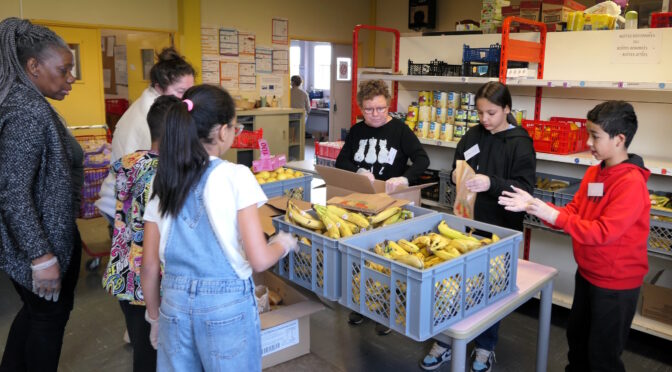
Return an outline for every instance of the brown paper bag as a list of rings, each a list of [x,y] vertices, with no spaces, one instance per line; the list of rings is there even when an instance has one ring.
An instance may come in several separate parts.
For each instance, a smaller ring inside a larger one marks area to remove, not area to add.
[[[465,182],[474,176],[475,176],[475,172],[465,160],[458,160],[456,163],[455,175],[456,179],[456,194],[453,209],[453,213],[458,216],[466,218],[473,219],[474,210],[474,206],[476,198],[476,193],[471,191],[465,186]]]

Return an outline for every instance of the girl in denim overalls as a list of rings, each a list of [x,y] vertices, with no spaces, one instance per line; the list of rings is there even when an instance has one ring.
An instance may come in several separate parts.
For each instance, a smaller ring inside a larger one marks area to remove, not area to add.
[[[148,203],[145,212],[144,252],[141,277],[147,309],[145,317],[152,327],[150,338],[157,349],[157,370],[162,371],[261,371],[260,326],[251,274],[265,270],[290,251],[297,249],[296,239],[285,233],[280,233],[267,244],[263,235],[257,209],[267,199],[248,168],[219,159],[230,147],[238,131],[233,100],[227,92],[215,86],[201,85],[190,88],[183,96],[184,101],[173,105],[167,112],[165,130],[161,144],[161,157],[153,187],[154,198]],[[163,278],[159,279],[160,262],[164,265]],[[162,298],[158,296],[161,282]]]

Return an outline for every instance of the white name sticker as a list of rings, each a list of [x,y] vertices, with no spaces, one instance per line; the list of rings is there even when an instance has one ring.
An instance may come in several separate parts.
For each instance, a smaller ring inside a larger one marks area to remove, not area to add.
[[[602,197],[604,192],[604,184],[602,183],[589,183],[588,186],[588,190],[587,195],[590,197]]]
[[[294,345],[299,344],[299,328],[298,319],[261,331],[262,356],[270,354]]]
[[[394,148],[390,148],[388,155],[387,163],[392,164],[393,164],[395,158],[397,153],[397,150]]]
[[[478,144],[476,144],[466,151],[464,153],[465,161],[469,161],[471,158],[480,153],[480,150]]]

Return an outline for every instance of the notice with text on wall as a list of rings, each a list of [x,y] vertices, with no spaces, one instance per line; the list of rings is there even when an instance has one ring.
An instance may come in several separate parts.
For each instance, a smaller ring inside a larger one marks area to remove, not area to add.
[[[614,64],[660,64],[660,54],[662,47],[662,35],[660,30],[652,29],[642,29],[640,30],[628,30],[613,32],[614,36],[612,62]]]
[[[260,47],[256,47],[255,59],[256,65],[256,73],[272,73],[272,48],[259,46]]]

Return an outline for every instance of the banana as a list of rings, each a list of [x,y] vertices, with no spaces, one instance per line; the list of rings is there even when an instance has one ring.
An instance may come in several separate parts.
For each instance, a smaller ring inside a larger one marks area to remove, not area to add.
[[[449,249],[445,250],[438,250],[434,252],[435,255],[441,259],[445,261],[450,260],[456,258],[460,256],[460,252],[459,252],[455,249]]]
[[[346,216],[348,213],[348,211],[344,209],[334,205],[327,205],[327,207],[326,207],[329,212],[333,213],[338,216],[342,218],[342,219],[348,219],[343,216]]]
[[[400,240],[396,242],[405,250],[410,253],[414,253],[419,251],[419,247],[412,243],[404,239],[400,239]]]
[[[376,215],[371,217],[370,217],[369,221],[372,225],[373,224],[379,223],[384,221],[390,217],[402,211],[400,207],[391,207],[382,211]]]
[[[423,248],[430,245],[431,243],[431,239],[430,237],[426,235],[422,235],[415,238],[415,239],[411,242],[420,248]]]
[[[438,234],[431,234],[431,242],[429,247],[430,251],[434,252],[436,250],[442,249],[447,246],[450,242],[450,240]]]
[[[299,208],[290,203],[289,206],[289,214],[292,220],[293,220],[298,224],[304,227],[315,230],[319,229],[320,230],[324,229],[325,225],[321,221],[314,219],[307,213],[298,209]]]
[[[332,220],[337,226],[341,237],[348,237],[354,235],[351,229],[343,219],[334,213],[332,213],[328,208],[321,207],[322,212]]]
[[[416,256],[414,255],[403,255],[405,256],[400,256],[394,260],[398,262],[404,263],[405,264],[419,269],[423,269],[424,267],[424,262]]]
[[[463,239],[470,240],[478,242],[478,239],[474,238],[475,237],[465,235],[456,230],[450,228],[444,220],[439,223],[438,228],[439,232],[444,236],[451,239]]]
[[[312,244],[311,240],[305,237],[301,237],[300,240],[300,242],[309,246],[312,246]]]
[[[499,241],[500,239],[501,238],[497,235],[493,233],[491,239],[493,243],[495,243]]]
[[[454,239],[449,243],[448,247],[451,247],[456,249],[461,253],[466,253],[481,246],[481,243],[477,241],[475,242],[465,239]]]
[[[400,219],[405,220],[413,218],[413,212],[412,212],[408,210],[402,210],[402,212],[400,218]]]
[[[408,255],[408,252],[407,252],[400,246],[395,242],[390,240],[386,242],[386,246],[387,246],[393,259],[396,256],[401,256]]]
[[[379,255],[384,257],[389,258],[389,254],[386,253],[384,248],[383,247],[379,242],[378,244],[376,244],[374,248],[374,252]]]
[[[333,239],[340,239],[340,234],[339,228],[337,225],[325,212],[326,209],[322,209],[325,207],[321,207],[316,205],[314,207],[318,215],[322,220],[327,231],[325,235]]]
[[[399,222],[401,216],[401,212],[399,212],[386,219],[382,222],[381,226],[385,226],[393,224]]]
[[[362,214],[353,212],[348,212],[347,215],[347,220],[352,223],[360,227],[365,229],[369,227],[370,225],[369,221]]]
[[[347,225],[349,227],[353,234],[356,234],[360,232],[361,230],[359,226],[349,221],[345,220],[343,220]]]
[[[481,245],[488,245],[493,243],[492,239],[488,238],[484,238],[480,240]]]

